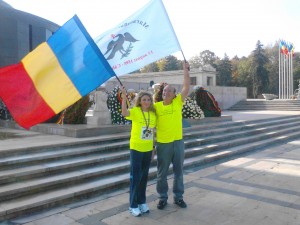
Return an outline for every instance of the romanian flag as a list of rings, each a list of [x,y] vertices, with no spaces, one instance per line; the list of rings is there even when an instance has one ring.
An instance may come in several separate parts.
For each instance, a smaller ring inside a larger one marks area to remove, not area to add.
[[[41,44],[35,49],[27,55],[17,64],[11,65],[0,69],[0,97],[4,102],[13,117],[18,124],[28,130],[32,126],[47,120],[57,114],[83,97],[95,89],[110,78],[116,74],[114,72],[76,15],[67,22],[45,42]]]

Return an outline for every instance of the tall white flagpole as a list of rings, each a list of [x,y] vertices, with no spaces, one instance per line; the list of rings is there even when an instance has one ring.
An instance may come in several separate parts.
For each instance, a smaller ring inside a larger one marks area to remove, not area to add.
[[[281,91],[281,58],[280,45],[280,41],[279,44],[279,71],[278,75],[279,81],[279,98],[280,100],[282,98],[281,94],[282,96]]]
[[[283,94],[283,99],[286,99],[286,59],[284,54],[283,57],[283,63],[284,61],[283,68],[283,90],[284,96]]]

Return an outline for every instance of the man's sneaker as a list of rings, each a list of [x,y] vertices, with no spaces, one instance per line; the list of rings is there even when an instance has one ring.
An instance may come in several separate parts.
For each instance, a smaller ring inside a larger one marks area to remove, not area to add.
[[[167,201],[165,200],[160,200],[157,206],[157,208],[161,210],[164,209],[167,204]]]
[[[141,216],[142,213],[141,212],[139,208],[129,208],[129,212],[134,216],[136,217]]]
[[[149,211],[150,211],[148,206],[146,205],[148,204],[139,204],[138,206],[142,214],[143,213],[149,213]]]
[[[187,206],[183,199],[179,199],[181,200],[174,200],[174,204],[175,204],[182,208],[186,208]]]

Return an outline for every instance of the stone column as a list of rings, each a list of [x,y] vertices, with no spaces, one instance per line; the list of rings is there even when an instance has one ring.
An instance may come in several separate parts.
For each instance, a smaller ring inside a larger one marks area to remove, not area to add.
[[[93,112],[93,116],[87,117],[87,124],[94,125],[111,125],[112,123],[111,119],[111,115],[107,107],[107,100],[108,96],[105,91],[106,89],[103,87],[99,87],[95,93],[95,98],[94,96],[95,102],[95,108]]]

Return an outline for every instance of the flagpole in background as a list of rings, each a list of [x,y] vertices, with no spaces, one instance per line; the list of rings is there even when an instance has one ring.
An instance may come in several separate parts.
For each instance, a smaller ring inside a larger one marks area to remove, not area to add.
[[[294,45],[283,40],[280,40],[279,43],[279,99],[290,99],[292,96],[294,91],[293,90],[293,61],[292,63],[294,52]]]
[[[281,47],[281,42],[280,40],[278,52],[279,52],[279,59],[278,57],[279,61],[279,71],[278,75],[279,83],[279,96],[278,94],[280,100],[282,98],[281,87],[281,82],[282,84],[281,77],[281,51],[280,53]]]

